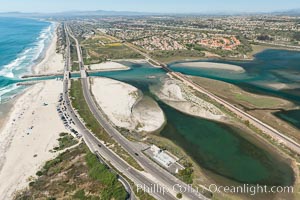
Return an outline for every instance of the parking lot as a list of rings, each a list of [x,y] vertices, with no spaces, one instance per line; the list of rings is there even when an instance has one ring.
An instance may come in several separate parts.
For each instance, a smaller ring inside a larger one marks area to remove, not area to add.
[[[80,133],[79,134],[77,130],[75,130],[74,126],[76,125],[74,121],[71,118],[67,112],[67,109],[65,104],[70,102],[65,102],[63,99],[63,93],[61,93],[59,97],[57,108],[56,108],[60,118],[62,121],[64,125],[74,136],[78,138],[78,139],[82,137]]]

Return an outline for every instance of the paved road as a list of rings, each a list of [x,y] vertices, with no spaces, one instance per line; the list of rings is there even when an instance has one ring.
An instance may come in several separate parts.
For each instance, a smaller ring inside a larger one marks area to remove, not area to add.
[[[111,155],[109,161],[113,161],[119,164],[120,166],[119,170],[132,180],[137,184],[142,184],[149,185],[152,189],[154,185],[158,184],[158,187],[162,187],[169,191],[162,196],[156,196],[156,198],[161,199],[176,199],[175,195],[180,192],[182,193],[185,199],[208,199],[200,193],[188,191],[184,192],[180,191],[178,187],[173,187],[179,185],[182,187],[190,189],[190,186],[184,183],[165,170],[163,169],[143,154],[137,146],[130,142],[109,123],[99,110],[94,100],[91,95],[89,87],[89,83],[88,78],[83,77],[81,80],[84,96],[89,107],[94,116],[103,128],[113,137],[115,141],[123,147],[129,154],[137,160],[147,173],[154,177],[154,180],[150,180],[150,178],[146,178],[143,174],[139,172],[117,157],[109,149],[101,148],[106,150],[101,152],[100,152],[102,156],[107,155]],[[86,140],[89,141],[95,141],[99,140],[93,135],[85,132]],[[80,63],[80,70],[84,70],[83,59],[79,57]],[[78,52],[78,56],[81,56],[81,52],[80,47],[77,48]],[[71,34],[69,35],[76,41],[78,40]],[[135,156],[137,152],[140,156]],[[75,44],[79,45],[78,42]]]

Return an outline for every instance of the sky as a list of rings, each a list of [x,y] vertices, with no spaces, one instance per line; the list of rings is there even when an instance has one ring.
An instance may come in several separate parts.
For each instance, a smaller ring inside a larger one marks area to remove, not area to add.
[[[155,12],[176,13],[201,13],[206,12],[206,13],[219,11],[236,12],[240,12],[279,11],[300,8],[300,0],[0,0],[0,12],[10,12],[14,11],[27,12],[50,12],[73,11],[79,10],[81,11],[102,10],[125,11]]]

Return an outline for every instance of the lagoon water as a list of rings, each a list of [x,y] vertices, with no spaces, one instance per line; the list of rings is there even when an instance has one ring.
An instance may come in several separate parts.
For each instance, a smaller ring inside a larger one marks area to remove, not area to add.
[[[288,185],[293,183],[294,179],[292,170],[287,164],[280,161],[274,156],[262,148],[250,142],[242,136],[243,131],[221,123],[214,122],[209,120],[193,117],[182,113],[157,100],[167,117],[167,124],[161,132],[161,135],[171,140],[183,148],[199,165],[212,172],[221,176],[240,183],[275,185]],[[160,69],[151,67],[147,64],[141,64],[123,63],[131,67],[131,70],[115,72],[105,72],[90,74],[94,76],[104,76],[126,82],[140,89],[147,95],[153,96],[149,91],[150,85],[160,84],[160,81],[165,77],[165,73]]]

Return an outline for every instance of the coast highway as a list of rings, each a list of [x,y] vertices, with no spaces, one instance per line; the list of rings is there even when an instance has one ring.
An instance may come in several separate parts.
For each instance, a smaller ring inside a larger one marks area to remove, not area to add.
[[[97,137],[92,134],[76,116],[69,99],[68,92],[68,78],[64,79],[64,97],[67,104],[67,108],[79,129],[83,134],[83,137],[88,146],[95,152],[96,151],[104,158],[110,162],[114,167],[137,185],[144,186],[150,189],[156,188],[157,191],[151,192],[148,192],[157,199],[167,200],[172,199],[176,199],[176,193],[183,193],[183,199],[188,199],[195,200],[199,199],[208,200],[205,196],[193,189],[188,185],[184,183],[174,176],[156,164],[142,153],[137,156],[136,154],[142,150],[135,145],[135,144],[129,141],[110,124],[102,114],[91,95],[89,88],[89,83],[88,78],[85,72],[80,46],[78,41],[68,28],[66,28],[66,34],[72,37],[76,44],[79,64],[81,72],[81,80],[84,97],[92,113],[99,123],[107,132],[119,144],[144,168],[145,172],[141,172],[135,169],[104,145],[99,146],[100,142]],[[157,188],[163,189],[163,193],[161,190],[157,190]],[[69,57],[65,59],[69,62]],[[68,75],[68,72],[64,73]]]

